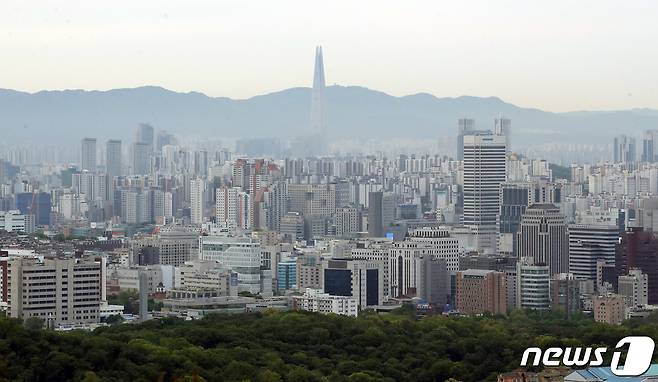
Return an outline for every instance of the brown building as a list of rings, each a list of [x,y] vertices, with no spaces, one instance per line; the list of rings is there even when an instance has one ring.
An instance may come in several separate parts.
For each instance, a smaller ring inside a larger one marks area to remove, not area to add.
[[[609,295],[595,297],[593,301],[594,317],[596,322],[604,322],[613,325],[619,325],[625,318],[625,310],[626,306],[624,296],[616,294],[607,294]]]
[[[649,231],[645,231],[641,228],[631,228],[624,233],[621,237],[620,243],[616,247],[616,270],[617,276],[626,275],[631,268],[639,268],[642,272],[648,276],[648,304],[653,305],[658,304],[658,239],[654,233]]]
[[[488,270],[473,270],[459,271],[456,278],[456,306],[458,311],[465,314],[479,314],[487,312],[495,314],[506,314],[507,308],[506,278],[504,273]]]

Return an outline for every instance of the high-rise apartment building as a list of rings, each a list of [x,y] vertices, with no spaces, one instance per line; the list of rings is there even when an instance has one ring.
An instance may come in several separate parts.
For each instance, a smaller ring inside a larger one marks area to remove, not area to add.
[[[106,144],[106,173],[111,177],[113,177],[122,175],[122,140],[108,140]]]
[[[97,167],[96,144],[96,138],[84,138],[81,143],[81,163],[80,170],[82,171],[86,170],[91,172],[95,172]]]
[[[190,215],[192,224],[202,224],[204,221],[205,198],[206,186],[206,181],[201,178],[195,178],[190,181]]]
[[[613,149],[614,155],[614,163],[623,163],[634,162],[636,159],[636,145],[635,138],[625,135],[621,135],[614,138],[614,145]]]
[[[145,143],[139,142],[135,142],[132,146],[132,167],[134,175],[143,175],[150,174],[151,170],[151,146]]]
[[[217,188],[216,193],[216,222],[221,225],[228,228],[238,228],[247,230],[252,228],[251,215],[251,210],[252,206],[250,196],[239,187],[229,187],[226,186]]]

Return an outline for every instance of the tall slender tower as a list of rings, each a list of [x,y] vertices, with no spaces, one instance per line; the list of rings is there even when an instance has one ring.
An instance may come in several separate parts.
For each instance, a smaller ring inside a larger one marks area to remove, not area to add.
[[[314,74],[311,104],[311,130],[313,136],[317,136],[322,141],[326,138],[327,128],[327,109],[325,91],[325,80],[323,60],[322,47],[318,46],[316,49]]]

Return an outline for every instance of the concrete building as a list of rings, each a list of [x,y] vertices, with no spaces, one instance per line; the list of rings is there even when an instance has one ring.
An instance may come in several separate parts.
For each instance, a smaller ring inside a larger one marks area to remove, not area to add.
[[[574,275],[566,273],[562,273],[553,275],[550,280],[550,310],[563,312],[567,319],[581,311],[580,296],[580,292],[579,285],[580,281]]]
[[[321,289],[317,289],[307,288],[302,296],[293,296],[293,309],[301,310],[326,314],[335,314],[356,317],[358,314],[358,307],[356,299],[350,296],[341,296],[331,295],[327,293],[323,293]]]
[[[300,290],[305,290],[306,288],[317,289],[321,289],[321,283],[320,276],[322,269],[322,259],[319,253],[315,253],[311,254],[304,254],[297,257],[296,262],[296,266],[297,288]]]
[[[626,305],[624,296],[616,294],[608,294],[606,295],[596,296],[593,300],[594,321],[607,323],[613,325],[620,325],[625,318]]]
[[[25,319],[34,317],[43,319],[50,328],[62,325],[91,324],[100,322],[99,313],[101,301],[105,299],[104,268],[102,261],[74,259],[44,259],[42,263],[35,258],[22,258],[0,261],[0,269],[6,277],[2,287],[2,297],[8,304],[10,317]]]
[[[517,308],[524,309],[549,310],[550,306],[550,275],[549,266],[545,264],[533,264],[532,258],[525,258],[517,263]]]
[[[11,211],[0,211],[0,229],[9,232],[21,232],[27,234],[32,234],[35,230],[35,226],[34,215],[25,215],[20,213],[20,211],[13,210]]]
[[[603,260],[605,264],[614,266],[615,262],[615,248],[619,241],[620,234],[618,226],[600,223],[602,224],[575,224],[569,225],[569,272],[579,279],[584,280],[596,280],[597,261]]]
[[[522,218],[517,235],[517,254],[519,258],[532,257],[535,264],[543,263],[548,265],[550,274],[565,273],[569,271],[569,249],[566,219],[560,212],[559,208],[551,204],[534,204],[527,208]]]
[[[190,181],[190,211],[191,223],[199,225],[204,222],[205,200],[206,185],[206,181],[201,178],[195,178]]]
[[[472,133],[463,137],[463,219],[464,225],[474,230],[477,236],[479,250],[493,253],[497,252],[497,218],[500,209],[499,190],[500,185],[506,181],[507,174],[506,169],[506,137],[489,133]]]
[[[252,205],[250,195],[242,190],[240,187],[221,187],[216,190],[216,222],[221,226],[229,228],[239,228],[243,230],[248,230],[252,228]]]
[[[106,172],[110,177],[121,176],[122,174],[122,166],[123,162],[122,157],[122,140],[108,140],[106,143]]]
[[[635,308],[648,305],[648,276],[639,269],[631,268],[627,275],[620,275],[618,278],[618,293],[626,298],[626,307]]]
[[[616,251],[615,266],[617,275],[624,275],[629,274],[630,270],[634,268],[640,269],[648,278],[648,303],[652,305],[658,304],[658,238],[654,232],[646,231],[641,228],[632,228],[622,234],[619,242],[616,247]]]
[[[297,212],[288,212],[282,217],[280,224],[280,231],[282,238],[285,242],[294,243],[304,238],[304,231],[305,227],[303,215]]]
[[[480,314],[488,312],[494,314],[506,314],[507,310],[507,298],[506,279],[504,273],[487,270],[476,270],[458,271],[456,277],[456,307],[459,312],[465,314]]]
[[[97,168],[96,138],[84,138],[81,143],[81,162],[80,171],[84,171],[95,172]]]
[[[224,267],[229,269],[238,274],[238,291],[244,291],[256,294],[261,292],[261,246],[259,242],[251,238],[240,237],[202,236],[200,239],[200,259],[216,261]]]
[[[175,268],[174,288],[177,290],[194,291],[211,291],[218,292],[212,297],[219,296],[237,296],[238,293],[237,288],[238,281],[237,274],[227,269],[222,267],[214,261],[196,260],[198,261],[189,261],[182,265]]]
[[[330,259],[322,261],[321,284],[324,292],[334,296],[343,296],[352,297],[356,300],[359,311],[370,306],[382,305],[384,300],[383,281],[383,263],[375,261],[356,260],[346,258],[344,259]]]

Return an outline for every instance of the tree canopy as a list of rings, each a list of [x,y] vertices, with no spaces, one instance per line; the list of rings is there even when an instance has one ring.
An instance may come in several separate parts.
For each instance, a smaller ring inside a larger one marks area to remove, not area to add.
[[[388,315],[364,314],[357,318],[299,312],[272,312],[238,315],[215,315],[196,321],[173,319],[152,320],[141,324],[119,324],[92,331],[57,332],[27,327],[16,319],[0,318],[0,380],[77,381],[299,381],[443,381],[453,378],[460,381],[494,381],[497,374],[518,368],[523,351],[529,346],[614,346],[619,339],[632,334],[658,337],[657,317],[632,321],[618,327],[597,323],[586,317],[577,317],[568,321],[555,314],[514,311],[508,316],[454,317],[434,316],[418,319],[407,312]]]

